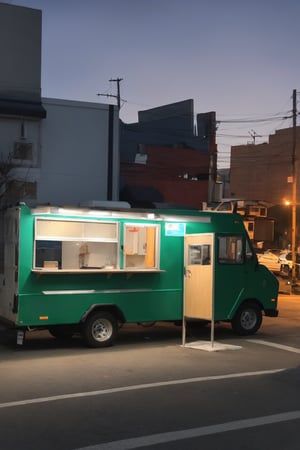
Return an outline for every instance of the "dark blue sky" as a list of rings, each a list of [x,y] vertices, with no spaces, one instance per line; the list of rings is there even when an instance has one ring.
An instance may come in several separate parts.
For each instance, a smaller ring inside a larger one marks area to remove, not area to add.
[[[43,14],[42,41],[42,96],[105,103],[114,100],[96,96],[99,93],[116,94],[116,84],[108,82],[110,78],[122,77],[121,88],[122,105],[120,116],[125,122],[137,121],[137,111],[190,98],[195,100],[195,113],[215,110],[219,123],[218,134],[219,167],[229,166],[230,145],[244,144],[251,140],[251,130],[262,137],[255,138],[257,143],[267,141],[269,135],[277,129],[291,126],[292,120],[281,120],[292,107],[292,89],[300,90],[300,62],[299,53],[300,31],[300,0],[294,0],[138,0],[13,0],[6,3],[41,9]],[[241,119],[251,119],[251,123],[236,123]],[[265,122],[259,120],[272,117],[271,121]],[[229,124],[221,122],[233,119]]]

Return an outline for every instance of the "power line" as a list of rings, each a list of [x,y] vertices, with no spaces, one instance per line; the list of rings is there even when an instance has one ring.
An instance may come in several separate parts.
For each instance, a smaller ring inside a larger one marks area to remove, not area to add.
[[[235,119],[221,120],[217,120],[217,123],[221,124],[222,123],[260,123],[274,121],[280,120],[284,120],[289,119],[293,117],[292,114],[290,115],[288,115],[280,117],[272,117],[256,119],[245,118],[243,119]]]

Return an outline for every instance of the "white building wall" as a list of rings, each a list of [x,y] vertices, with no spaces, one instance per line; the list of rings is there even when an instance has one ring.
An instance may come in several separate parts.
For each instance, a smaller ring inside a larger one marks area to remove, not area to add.
[[[74,205],[91,200],[118,200],[119,196],[119,121],[117,108],[113,106],[113,122],[109,124],[109,105],[54,99],[43,99],[42,103],[47,112],[47,118],[41,122],[41,158],[40,181],[38,185],[37,203],[67,204]],[[109,152],[112,152],[113,164],[112,180],[109,180],[109,168],[108,164]],[[112,135],[112,147],[109,149],[109,126],[113,126]],[[108,182],[112,182],[112,197],[108,198]]]
[[[16,165],[9,178],[23,182],[37,182],[37,197],[19,199],[28,203],[44,203],[76,205],[93,200],[119,200],[119,121],[117,108],[113,106],[113,119],[110,123],[109,105],[50,99],[44,99],[42,103],[47,112],[47,118],[40,120],[17,117],[0,117],[0,161],[7,161],[13,153],[15,142],[32,143],[33,156],[31,160],[13,160]],[[109,166],[109,157],[110,151],[112,156],[112,173],[110,179]],[[108,139],[111,131],[111,140]],[[109,126],[113,127],[110,132]]]

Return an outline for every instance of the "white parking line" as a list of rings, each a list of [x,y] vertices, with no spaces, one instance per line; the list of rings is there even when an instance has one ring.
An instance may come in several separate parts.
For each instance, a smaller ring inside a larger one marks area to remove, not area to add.
[[[271,424],[300,419],[300,411],[293,411],[284,413],[241,420],[234,421],[208,426],[171,432],[160,433],[123,440],[109,442],[75,449],[78,450],[128,450],[171,442],[204,436],[231,431],[242,430],[240,429],[251,428]]]
[[[255,343],[272,347],[277,348],[281,350],[283,350],[300,354],[300,349],[293,347],[275,343],[267,341],[256,339],[250,339],[246,341],[250,342]]]
[[[105,395],[123,392],[146,389],[183,384],[229,379],[265,375],[272,374],[284,371],[284,368],[260,371],[228,374],[224,375],[220,375],[200,377],[167,381],[120,387],[101,390],[92,391],[58,395],[53,396],[36,398],[23,400],[0,403],[0,409],[12,407],[25,406],[33,404],[48,403],[48,402],[71,399]]]

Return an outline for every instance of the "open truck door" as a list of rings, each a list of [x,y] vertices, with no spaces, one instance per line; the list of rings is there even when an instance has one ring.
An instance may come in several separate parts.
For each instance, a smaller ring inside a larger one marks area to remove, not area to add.
[[[214,288],[214,234],[199,234],[195,235],[189,235],[185,236],[185,247],[184,256],[185,260],[184,287],[184,316],[188,318],[195,318],[209,320],[213,320]]]

